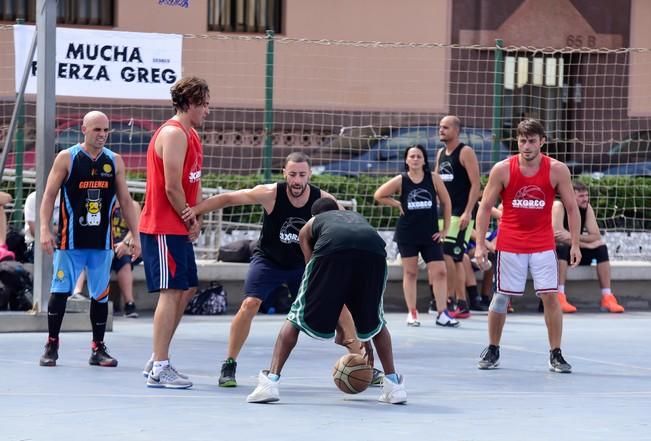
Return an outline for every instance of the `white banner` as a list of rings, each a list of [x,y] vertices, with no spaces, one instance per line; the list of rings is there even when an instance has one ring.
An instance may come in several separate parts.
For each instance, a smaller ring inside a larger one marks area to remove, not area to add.
[[[56,94],[62,96],[76,96],[106,98],[151,99],[170,99],[169,87],[181,77],[182,61],[182,35],[171,34],[142,33],[69,28],[56,28]],[[15,71],[16,90],[20,85],[26,60],[34,31],[34,26],[16,25],[14,29]],[[30,72],[26,93],[36,94],[36,54],[30,66]]]

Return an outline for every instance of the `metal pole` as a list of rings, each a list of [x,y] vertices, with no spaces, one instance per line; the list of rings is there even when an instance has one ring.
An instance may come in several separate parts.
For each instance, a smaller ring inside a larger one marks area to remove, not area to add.
[[[36,193],[37,208],[40,206],[48,175],[54,160],[56,97],[55,88],[56,56],[56,32],[57,0],[37,0],[36,28],[38,49],[37,62],[37,87],[36,120]],[[40,227],[37,216],[37,225],[35,239],[34,294],[35,309],[39,312],[45,311],[44,305],[48,301],[52,274],[52,257],[43,253],[40,245]]]
[[[267,41],[265,83],[265,104],[264,121],[265,141],[263,163],[264,181],[267,183],[271,182],[272,154],[273,136],[273,93],[274,59],[274,31],[268,29],[266,33]]]
[[[502,128],[501,118],[502,112],[502,97],[504,73],[504,48],[503,40],[499,39],[496,40],[494,74],[493,100],[492,137],[492,159],[493,165],[499,161],[500,143],[500,135]]]
[[[0,170],[4,175],[4,171],[7,157],[10,150],[10,145],[13,139],[18,117],[19,106],[16,104],[14,107],[3,149],[0,159]],[[28,81],[30,68],[36,48],[37,42],[37,32],[35,32],[31,43],[19,89],[18,90],[17,102],[23,102],[24,92]]]

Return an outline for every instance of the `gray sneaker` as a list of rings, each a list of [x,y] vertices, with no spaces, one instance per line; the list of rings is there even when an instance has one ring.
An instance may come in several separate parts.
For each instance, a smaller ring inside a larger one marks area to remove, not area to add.
[[[155,360],[152,359],[148,360],[144,368],[142,373],[145,378],[148,378],[149,374],[152,371],[153,367],[154,361]],[[170,367],[180,378],[185,379],[189,379],[189,376],[182,373],[177,370],[171,364]]]
[[[149,373],[146,383],[147,387],[158,388],[186,389],[192,387],[193,383],[186,379],[181,378],[171,366],[167,365],[160,371],[158,375],[154,375],[153,370]]]
[[[561,348],[557,348],[550,351],[550,355],[549,364],[550,371],[558,373],[571,373],[572,369],[571,365],[565,361],[561,352]]]

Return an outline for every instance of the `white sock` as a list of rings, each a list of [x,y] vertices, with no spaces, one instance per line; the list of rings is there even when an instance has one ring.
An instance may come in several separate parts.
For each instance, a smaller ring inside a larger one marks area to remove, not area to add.
[[[558,291],[561,293],[565,293],[565,285],[563,284],[559,284],[558,287]]]
[[[601,290],[602,296],[610,295],[612,294],[611,289],[612,288],[604,288],[602,289]]]
[[[155,355],[153,352],[150,357],[149,361],[153,362],[155,359]]]
[[[154,361],[153,371],[153,375],[155,376],[159,374],[163,369],[169,365],[169,360],[162,360],[160,361]]]

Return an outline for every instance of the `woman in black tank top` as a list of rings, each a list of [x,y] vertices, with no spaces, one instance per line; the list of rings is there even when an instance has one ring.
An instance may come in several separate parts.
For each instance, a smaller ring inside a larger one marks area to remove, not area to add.
[[[378,203],[400,209],[401,216],[398,222],[394,239],[398,244],[403,266],[403,290],[408,311],[407,322],[408,326],[419,326],[418,312],[416,307],[418,266],[418,254],[422,256],[426,263],[429,281],[432,286],[437,308],[437,324],[444,326],[458,326],[458,321],[448,316],[446,311],[447,285],[446,269],[440,242],[448,228],[451,214],[450,198],[444,184],[438,175],[430,170],[425,148],[419,144],[407,148],[404,155],[406,172],[396,176],[379,187],[374,196]],[[443,231],[438,231],[437,198],[443,207]],[[400,199],[393,198],[395,194],[400,194]]]

